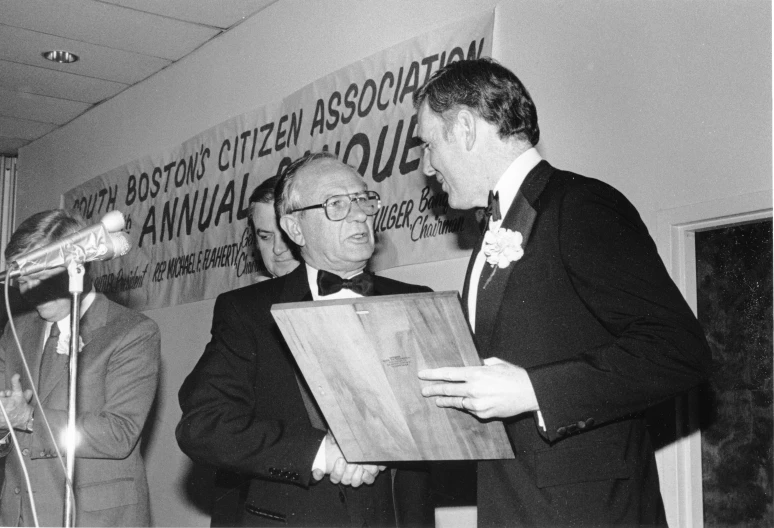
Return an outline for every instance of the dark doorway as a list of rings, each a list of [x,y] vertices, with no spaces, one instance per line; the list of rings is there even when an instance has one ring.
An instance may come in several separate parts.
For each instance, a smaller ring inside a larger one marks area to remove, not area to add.
[[[767,220],[695,233],[698,317],[704,328],[713,354],[713,371],[709,383],[701,390],[702,468],[705,526],[774,526],[772,489],[774,425],[772,373],[772,220]]]

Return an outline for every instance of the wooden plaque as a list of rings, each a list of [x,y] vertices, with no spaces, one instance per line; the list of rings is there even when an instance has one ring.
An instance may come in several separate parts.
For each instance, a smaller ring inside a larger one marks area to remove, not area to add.
[[[417,374],[421,369],[448,366],[469,366],[481,364],[456,292],[450,291],[323,301],[276,304],[271,311],[338,443],[349,462],[432,460],[466,460],[514,458],[503,424],[499,420],[486,423],[465,412],[437,407],[433,398],[423,398],[421,388],[429,382],[418,379]]]

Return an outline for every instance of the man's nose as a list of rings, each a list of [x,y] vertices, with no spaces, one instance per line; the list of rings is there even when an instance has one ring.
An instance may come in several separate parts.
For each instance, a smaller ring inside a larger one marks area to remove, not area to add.
[[[430,161],[430,155],[426,152],[424,152],[422,158],[422,167],[423,173],[427,176],[433,176],[437,173]]]
[[[273,251],[275,255],[279,255],[287,251],[288,251],[288,247],[285,241],[283,236],[279,233],[274,235]]]
[[[350,210],[347,216],[347,221],[353,221],[364,222],[368,217],[364,210],[362,205],[356,201],[352,201],[350,205]]]

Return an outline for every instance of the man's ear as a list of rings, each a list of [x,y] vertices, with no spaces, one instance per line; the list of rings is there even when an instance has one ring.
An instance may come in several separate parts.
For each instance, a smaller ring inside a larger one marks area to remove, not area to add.
[[[461,140],[466,149],[471,151],[475,143],[477,131],[475,115],[470,110],[463,108],[457,113],[456,120],[456,127],[461,135]]]
[[[297,218],[290,214],[286,214],[281,217],[279,221],[280,226],[287,235],[290,240],[300,247],[305,246],[305,239],[300,225]]]

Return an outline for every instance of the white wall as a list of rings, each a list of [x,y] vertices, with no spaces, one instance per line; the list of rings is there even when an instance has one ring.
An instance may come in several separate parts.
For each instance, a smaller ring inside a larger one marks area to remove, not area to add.
[[[493,55],[517,73],[529,89],[538,107],[542,132],[540,152],[556,166],[608,181],[629,196],[653,232],[657,211],[771,188],[771,3],[765,0],[712,0],[701,2],[504,0],[497,8]],[[57,207],[61,192],[143,155],[173,146],[228,118],[276,100],[330,72],[426,31],[497,5],[494,1],[440,0],[281,0],[180,62],[20,151],[17,221],[39,210]],[[177,390],[207,342],[213,302],[208,301],[148,312],[162,327],[163,372],[155,422],[147,449],[154,522],[160,526],[207,526],[210,520],[186,495],[189,465],[174,443],[174,429],[180,414],[176,398]],[[464,259],[389,270],[384,274],[441,289],[461,289]]]

